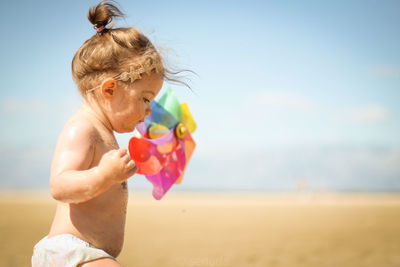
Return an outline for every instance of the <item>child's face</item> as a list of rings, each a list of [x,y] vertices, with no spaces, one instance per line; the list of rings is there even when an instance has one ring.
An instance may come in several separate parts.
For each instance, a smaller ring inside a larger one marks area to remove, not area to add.
[[[143,121],[145,117],[151,113],[150,104],[158,94],[163,84],[163,79],[156,72],[149,75],[145,74],[142,75],[142,79],[138,80],[131,84],[125,87],[121,86],[115,91],[115,95],[110,103],[111,110],[110,114],[107,114],[114,131],[119,133],[132,132],[135,128],[137,124]]]

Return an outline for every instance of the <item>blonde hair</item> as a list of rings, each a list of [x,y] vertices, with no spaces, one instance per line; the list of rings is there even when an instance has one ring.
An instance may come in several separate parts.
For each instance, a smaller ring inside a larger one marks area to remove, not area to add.
[[[112,27],[106,27],[114,18],[123,17],[124,15],[116,6],[108,2],[101,2],[97,6],[90,9],[88,15],[88,19],[94,26],[97,32],[80,47],[76,53],[72,61],[72,75],[75,82],[81,95],[85,97],[88,92],[93,88],[99,85],[98,80],[109,76],[120,77],[122,72],[129,73],[135,70],[135,75],[140,79],[140,74],[154,71],[167,80],[184,84],[190,88],[187,84],[173,77],[182,71],[174,72],[166,69],[160,54],[148,38],[137,29],[132,27],[120,28],[112,29]],[[133,78],[130,82],[134,82]]]

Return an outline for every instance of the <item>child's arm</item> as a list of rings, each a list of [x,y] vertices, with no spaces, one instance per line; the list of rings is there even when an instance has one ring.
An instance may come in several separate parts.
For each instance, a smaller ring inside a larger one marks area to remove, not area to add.
[[[95,132],[93,128],[82,125],[75,125],[61,133],[54,155],[51,172],[50,181],[50,188],[53,198],[60,201],[70,203],[78,203],[87,201],[97,196],[105,191],[111,186],[116,183],[120,183],[124,181],[135,173],[137,168],[129,156],[125,148],[112,150],[104,154],[98,166],[88,169],[91,166],[94,154],[93,136]]]

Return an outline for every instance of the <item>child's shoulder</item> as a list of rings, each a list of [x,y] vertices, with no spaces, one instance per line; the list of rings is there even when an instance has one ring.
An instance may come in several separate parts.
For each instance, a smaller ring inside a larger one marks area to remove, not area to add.
[[[78,111],[66,122],[58,138],[53,158],[52,170],[57,173],[65,169],[86,169],[90,168],[97,146],[96,136],[98,136],[97,129],[91,120],[83,115]]]
[[[97,129],[91,120],[84,116],[78,112],[71,117],[65,124],[59,136],[59,142],[68,143],[72,145],[83,146],[87,146],[95,143],[98,138],[99,134]]]

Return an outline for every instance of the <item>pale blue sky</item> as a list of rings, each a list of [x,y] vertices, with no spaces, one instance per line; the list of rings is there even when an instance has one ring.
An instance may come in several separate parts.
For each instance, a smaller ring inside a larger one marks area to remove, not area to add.
[[[171,85],[181,101],[187,101],[198,124],[194,137],[198,145],[180,189],[210,189],[293,190],[298,182],[306,180],[310,190],[400,190],[400,54],[397,49],[400,45],[400,1],[119,1],[127,19],[115,22],[117,27],[136,26],[163,50],[174,65],[196,71],[200,77],[192,76],[192,86],[196,94],[182,87]],[[2,125],[0,145],[2,152],[0,187],[8,188],[37,186],[46,187],[51,156],[59,132],[68,118],[78,107],[81,101],[71,77],[70,65],[74,52],[95,32],[86,18],[87,10],[99,1],[7,1],[2,4],[2,35],[0,44],[1,64],[0,118]],[[130,182],[133,188],[147,187],[147,182],[142,177]],[[118,136],[121,146],[125,146],[131,135]]]

